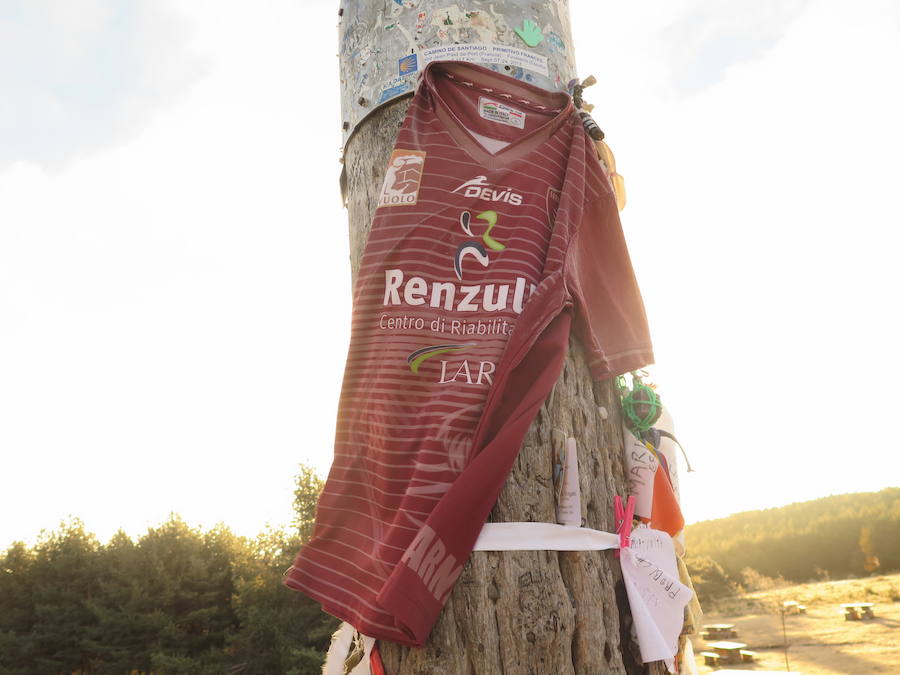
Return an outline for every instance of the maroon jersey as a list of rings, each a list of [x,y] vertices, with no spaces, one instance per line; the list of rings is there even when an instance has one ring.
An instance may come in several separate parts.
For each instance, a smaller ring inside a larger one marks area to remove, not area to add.
[[[593,375],[605,379],[653,361],[645,315],[624,240],[613,195],[568,95],[548,92],[472,64],[434,63],[426,69],[391,156],[355,287],[351,339],[337,421],[334,462],[318,505],[313,536],[300,552],[284,583],[318,600],[324,609],[368,635],[410,645],[423,645],[503,484],[530,423],[558,377],[573,322],[586,349]]]

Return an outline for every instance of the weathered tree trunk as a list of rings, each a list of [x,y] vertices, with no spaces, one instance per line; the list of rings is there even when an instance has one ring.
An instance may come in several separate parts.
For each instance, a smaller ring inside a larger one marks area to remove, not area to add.
[[[473,552],[425,647],[417,650],[386,642],[381,649],[388,672],[398,675],[546,675],[666,672],[662,665],[642,666],[631,633],[631,620],[619,566],[612,551],[578,552],[522,551],[518,552]],[[577,438],[583,516],[587,527],[613,532],[612,496],[626,494],[620,410],[612,382],[592,381],[579,343],[572,337],[564,369],[552,393],[536,417],[490,518],[497,522],[522,521],[556,522],[552,474],[553,448],[562,444],[568,435]],[[355,278],[374,212],[387,161],[409,102],[406,98],[375,111],[358,128],[345,149],[352,271]]]

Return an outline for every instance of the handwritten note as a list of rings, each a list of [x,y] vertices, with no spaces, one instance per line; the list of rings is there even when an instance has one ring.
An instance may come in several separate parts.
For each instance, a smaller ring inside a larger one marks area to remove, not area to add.
[[[566,440],[565,457],[563,461],[564,465],[557,505],[557,520],[559,524],[576,527],[580,527],[582,523],[582,517],[576,439],[571,437]]]
[[[671,538],[667,533],[644,526],[638,526],[631,531],[630,543],[631,550],[639,557],[652,559],[666,568],[669,573],[677,576],[677,564]]]
[[[631,533],[631,547],[621,551],[621,565],[642,658],[646,662],[662,660],[671,665],[678,649],[678,639],[684,622],[684,609],[692,595],[692,590],[680,582],[672,539],[667,533],[645,527],[637,527]]]
[[[654,477],[659,464],[653,453],[623,424],[622,430],[625,449],[625,455],[628,485],[628,495],[635,495],[635,515],[644,518],[650,518],[652,513]]]

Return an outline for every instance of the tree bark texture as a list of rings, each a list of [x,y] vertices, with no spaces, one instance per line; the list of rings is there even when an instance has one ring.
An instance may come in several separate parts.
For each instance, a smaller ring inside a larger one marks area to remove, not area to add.
[[[387,672],[397,675],[587,675],[666,672],[662,664],[642,665],[633,639],[630,613],[618,561],[612,551],[568,552],[520,551],[472,553],[426,645],[418,650],[386,642],[381,647]],[[569,354],[554,389],[532,424],[519,455],[489,519],[496,522],[530,521],[556,522],[552,474],[553,452],[570,436],[577,438],[582,510],[586,527],[614,532],[612,496],[626,494],[620,408],[613,381],[597,382],[591,378],[580,343],[572,336]],[[409,103],[408,97],[375,111],[361,125],[345,147],[345,165],[349,218],[351,264],[354,282],[373,216],[388,159]]]

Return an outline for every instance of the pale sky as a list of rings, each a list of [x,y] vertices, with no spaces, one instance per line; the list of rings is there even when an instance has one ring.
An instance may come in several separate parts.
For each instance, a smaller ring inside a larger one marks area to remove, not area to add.
[[[243,535],[290,521],[293,477],[301,460],[327,473],[350,318],[347,226],[338,191],[340,140],[336,2],[279,0],[257,3],[0,0],[0,548],[76,515],[104,541],[119,527],[136,536],[174,512],[205,528],[222,521]],[[586,92],[626,179],[629,201],[622,217],[650,320],[658,364],[649,369],[697,472],[682,476],[683,507],[689,522],[833,494],[900,485],[900,450],[893,428],[900,372],[896,315],[900,133],[900,6],[895,1],[673,0],[621,3],[571,0],[579,76],[595,75],[600,83]]]

